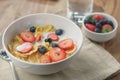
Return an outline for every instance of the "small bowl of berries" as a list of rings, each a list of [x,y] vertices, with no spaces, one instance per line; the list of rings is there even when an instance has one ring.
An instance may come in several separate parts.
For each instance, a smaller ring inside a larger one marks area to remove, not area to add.
[[[118,26],[118,24],[115,18],[111,16],[110,15],[105,13],[95,12],[96,13],[91,13],[86,15],[84,19],[82,24],[83,28],[83,30],[86,36],[90,39],[96,42],[105,42],[114,38],[116,34]]]

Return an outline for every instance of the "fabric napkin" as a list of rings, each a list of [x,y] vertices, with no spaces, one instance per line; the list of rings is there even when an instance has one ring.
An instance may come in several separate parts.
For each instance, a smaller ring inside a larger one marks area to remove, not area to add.
[[[72,64],[71,64],[65,69],[57,73],[49,75],[42,76],[40,75],[28,74],[30,73],[25,72],[21,69],[17,67],[16,68],[17,73],[19,78],[19,80],[102,80],[109,76],[115,72],[120,69],[120,66],[118,62],[105,50],[100,46],[94,43],[93,43],[88,39],[84,37],[84,42],[83,46],[78,55],[74,60]],[[0,60],[0,80],[12,80],[12,76],[11,71],[9,64],[5,61],[1,59]]]

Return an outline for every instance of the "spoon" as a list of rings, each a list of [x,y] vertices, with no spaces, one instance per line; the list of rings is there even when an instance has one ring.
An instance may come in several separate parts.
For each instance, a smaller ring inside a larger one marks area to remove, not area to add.
[[[72,18],[71,18],[77,25],[81,25],[83,21],[83,19],[85,15],[84,14],[80,14],[77,12],[73,12],[72,14]]]
[[[0,49],[0,58],[1,58],[9,63],[11,67],[13,78],[13,80],[19,80],[17,74],[15,70],[15,68],[11,59],[9,58],[4,50]]]

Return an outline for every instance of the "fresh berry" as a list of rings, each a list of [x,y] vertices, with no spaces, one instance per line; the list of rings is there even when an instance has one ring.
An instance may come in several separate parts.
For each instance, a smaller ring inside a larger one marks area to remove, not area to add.
[[[41,54],[45,54],[47,51],[46,47],[42,46],[41,45],[38,49]]]
[[[36,43],[37,42],[41,40],[41,36],[39,35],[38,34],[35,38]]]
[[[31,28],[30,26],[30,31],[33,32],[35,32],[36,29],[33,25]]]
[[[93,20],[93,23],[91,24],[96,25],[97,22],[98,24],[98,21],[97,20]]]
[[[40,58],[40,63],[50,63],[51,61],[51,60],[50,56],[46,55],[42,55]]]
[[[66,58],[66,54],[64,50],[61,49],[56,47],[57,48],[52,48],[50,51],[50,57],[52,60],[54,62],[62,60]]]
[[[60,35],[64,34],[63,33],[63,30],[61,29],[57,29],[55,32],[55,34]]]
[[[47,42],[51,43],[52,41],[52,39],[51,38],[47,38],[46,40],[45,38],[45,42]]]
[[[85,24],[86,28],[87,28],[92,31],[94,31],[96,27],[96,26],[92,24],[87,23]]]
[[[34,34],[32,32],[28,31],[24,31],[20,33],[20,37],[21,37],[23,41],[28,42],[34,42],[35,38],[34,39]]]
[[[102,26],[102,31],[103,33],[112,31],[113,29],[113,28],[110,24],[106,24]]]
[[[97,28],[101,29],[102,26],[100,22],[97,22],[96,25]]]
[[[72,39],[65,39],[61,41],[58,43],[58,45],[59,47],[64,50],[72,50],[74,48],[74,44]]]
[[[96,28],[94,32],[100,33],[101,31],[101,29],[100,28]]]
[[[112,26],[113,26],[113,22],[111,20],[107,20],[107,24],[111,25]]]
[[[17,45],[17,49],[16,47],[17,51],[21,52],[22,53],[27,53],[33,49],[33,47],[32,43],[26,42],[24,42],[24,43],[18,46]]]
[[[48,34],[47,38],[51,38],[53,42],[54,41],[58,41],[59,39],[59,38],[55,33],[52,33]]]
[[[100,21],[101,20],[105,19],[104,16],[97,14],[93,16],[94,20]]]
[[[92,16],[88,17],[86,20],[85,18],[84,24],[89,23],[90,24],[94,24],[95,23]]]
[[[105,19],[104,20],[100,20],[99,23],[102,25],[107,24],[107,21],[109,20]]]
[[[88,18],[86,20],[85,18],[84,24],[88,23],[92,24],[93,20],[92,20]]]
[[[52,47],[58,47],[58,44],[56,43],[52,43]]]

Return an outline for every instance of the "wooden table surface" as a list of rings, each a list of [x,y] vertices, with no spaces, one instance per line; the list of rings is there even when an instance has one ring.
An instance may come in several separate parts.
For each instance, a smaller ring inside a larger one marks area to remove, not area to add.
[[[27,14],[37,13],[46,12],[58,14],[64,16],[66,16],[66,0],[0,0],[0,32],[2,33],[3,31],[7,26],[9,24],[14,20],[22,16],[29,15]],[[113,16],[117,19],[119,25],[120,21],[120,12],[119,14],[120,6],[120,0],[94,0],[94,11],[98,11],[107,13]],[[101,45],[109,52],[113,55],[118,62],[120,62],[120,25],[118,28],[117,36],[113,39],[107,42],[99,44]],[[120,80],[120,74],[119,74],[112,79],[109,80]]]

